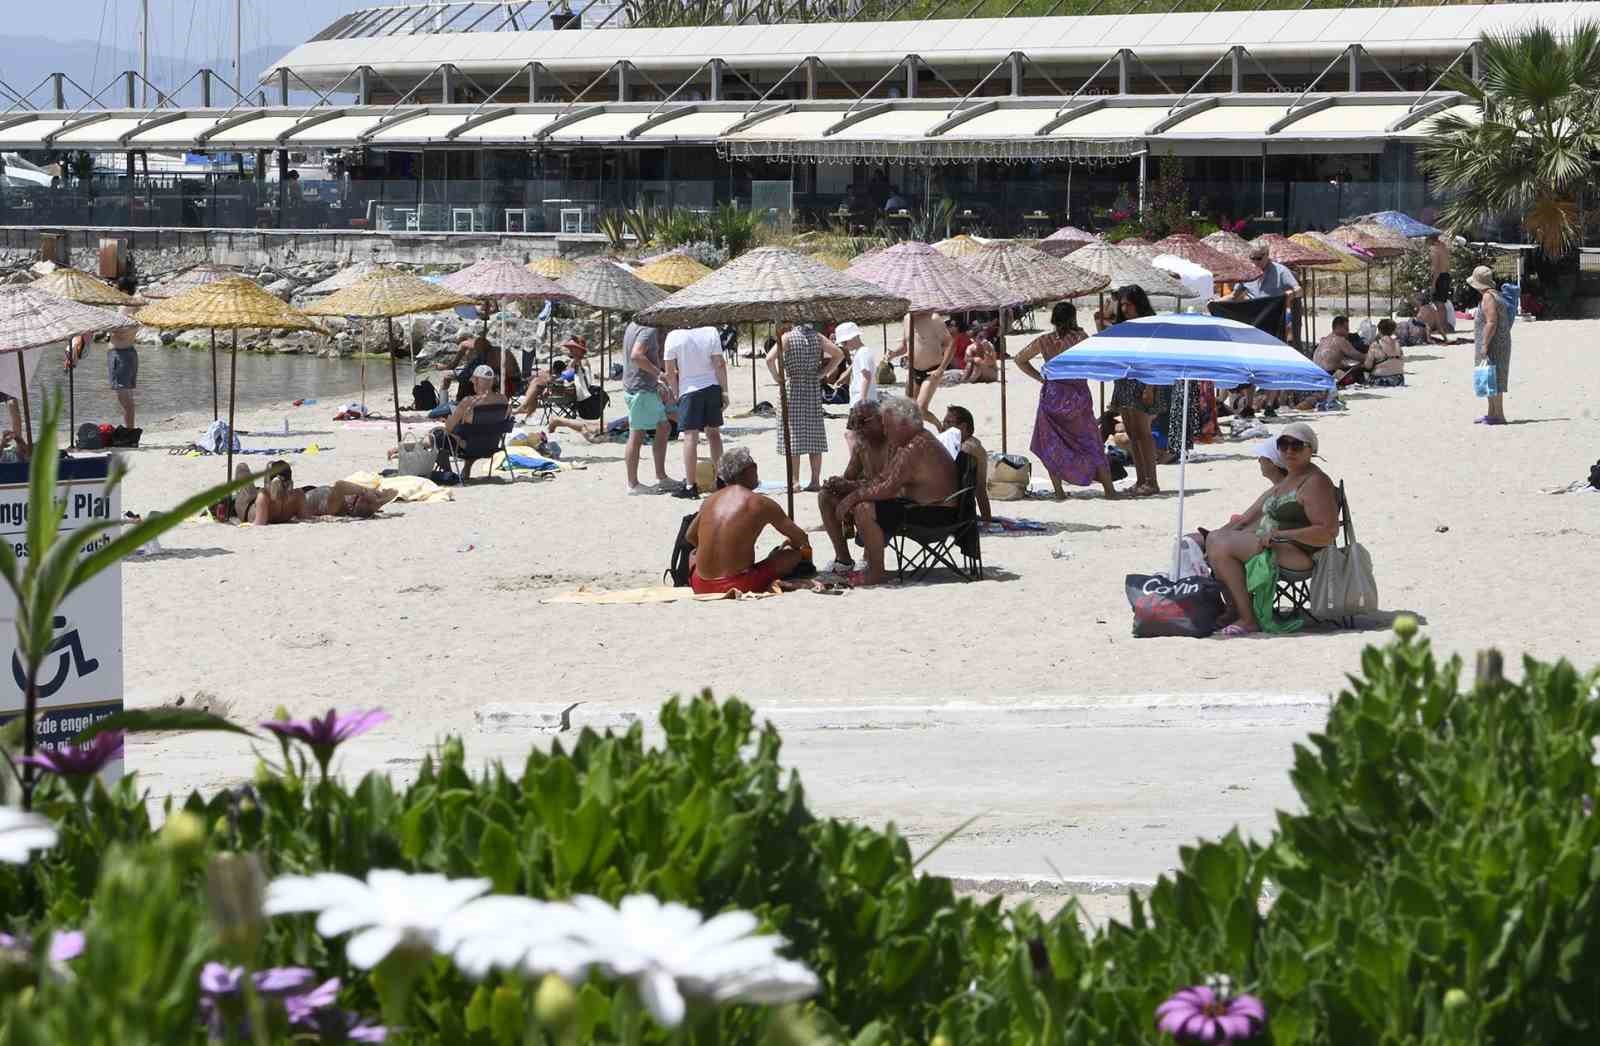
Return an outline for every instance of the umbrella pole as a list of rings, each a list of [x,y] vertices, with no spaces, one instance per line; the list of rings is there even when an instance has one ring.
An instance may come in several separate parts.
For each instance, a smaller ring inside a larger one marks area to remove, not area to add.
[[[1182,382],[1182,419],[1180,427],[1179,491],[1178,504],[1177,534],[1174,546],[1172,580],[1178,580],[1181,545],[1184,534],[1184,503],[1186,487],[1186,465],[1188,456],[1187,441],[1188,428],[1187,424],[1190,392],[1190,382],[1186,380]]]
[[[1000,382],[1002,449],[1002,454],[1008,453],[1007,395],[1006,374],[1006,367],[1007,357],[1004,350],[1007,315],[1007,310],[1003,308],[1000,313],[1001,323],[1001,331],[996,338],[1000,345],[997,351]]]
[[[69,380],[69,447],[76,449],[75,393],[75,366],[68,368]],[[68,346],[69,358],[73,350],[69,339]]]
[[[794,473],[795,455],[793,450],[790,426],[789,401],[787,390],[787,372],[784,364],[781,337],[779,343],[779,358],[780,362],[778,383],[783,437],[787,509],[790,520],[794,519]]]
[[[391,367],[391,376],[394,404],[394,412],[397,446],[400,446],[403,440],[401,429],[398,387],[395,337],[392,319],[386,317],[386,321]]]
[[[907,342],[907,365],[906,394],[910,399],[916,400],[914,357],[915,359],[916,331],[914,320],[909,312],[904,320]]]
[[[756,366],[758,358],[756,335],[756,326],[753,322],[750,326],[750,333],[752,349],[751,379],[752,391],[752,410],[756,404],[758,396]]]
[[[1344,277],[1345,287],[1345,307],[1344,312],[1347,317],[1350,310],[1350,292],[1349,273],[1347,272]]]
[[[24,359],[24,352],[19,350],[16,354],[18,371],[20,380],[20,394],[25,424],[25,432],[29,449],[31,454],[33,443],[33,431],[31,425],[31,412]]]
[[[602,309],[602,329],[601,334],[603,363],[600,381],[600,391],[604,393],[607,374],[609,367],[609,313]],[[599,418],[602,435],[606,432],[605,423],[604,398],[602,398]]]
[[[226,457],[226,481],[231,481],[233,477],[232,463],[233,459],[233,445],[236,438],[235,419],[237,362],[238,332],[236,328],[232,335],[232,345],[230,363],[230,395]]]
[[[218,387],[218,373],[215,328],[210,328],[211,342],[210,346],[213,393],[213,421],[217,420],[220,414]]]

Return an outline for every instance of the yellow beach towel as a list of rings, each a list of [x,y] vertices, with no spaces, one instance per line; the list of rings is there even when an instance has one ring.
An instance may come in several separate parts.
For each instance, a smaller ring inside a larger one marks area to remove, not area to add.
[[[345,481],[374,490],[393,490],[397,492],[396,502],[428,503],[453,501],[453,492],[436,484],[424,477],[406,476],[381,477],[373,472],[359,472],[346,477]]]

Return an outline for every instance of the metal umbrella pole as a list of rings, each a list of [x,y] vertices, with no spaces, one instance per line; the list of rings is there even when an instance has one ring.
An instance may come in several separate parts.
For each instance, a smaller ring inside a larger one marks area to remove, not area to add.
[[[232,461],[233,457],[233,447],[236,436],[235,425],[238,331],[236,327],[232,333],[232,343],[230,365],[230,393],[226,455],[226,481],[231,481],[233,477]]]
[[[75,391],[75,371],[77,362],[71,340],[69,338],[67,352],[69,384],[69,447],[76,450]]]
[[[1184,505],[1186,486],[1186,467],[1188,455],[1187,439],[1188,429],[1188,414],[1190,395],[1190,382],[1184,379],[1182,393],[1182,419],[1180,425],[1179,487],[1178,506],[1177,533],[1174,548],[1171,580],[1176,581],[1179,575],[1181,550],[1184,533]]]
[[[750,334],[752,350],[751,363],[752,409],[756,405],[758,393],[757,384],[756,363],[759,358],[756,337],[756,325],[752,322],[750,326]]]
[[[609,368],[609,312],[601,309],[602,321],[602,329],[601,333],[602,345],[602,371],[600,381],[600,392],[604,394],[607,375]],[[599,419],[602,433],[605,433],[605,399],[602,394]]]
[[[210,343],[213,401],[213,421],[217,420],[220,414],[218,386],[218,372],[216,338],[216,328],[210,328]]]
[[[1000,315],[1000,329],[997,335],[997,353],[1000,382],[1002,449],[1002,454],[1008,453],[1007,388],[1006,375],[1007,354],[1005,350],[1005,341],[1008,317],[1006,308],[1002,308]]]
[[[20,396],[22,404],[27,442],[31,451],[33,443],[33,432],[31,424],[31,411],[24,357],[25,350],[19,350],[16,354],[20,385]]]
[[[401,445],[403,441],[401,427],[396,356],[397,345],[395,340],[394,327],[392,318],[386,317],[386,324],[387,332],[394,406],[394,416],[397,446]]]

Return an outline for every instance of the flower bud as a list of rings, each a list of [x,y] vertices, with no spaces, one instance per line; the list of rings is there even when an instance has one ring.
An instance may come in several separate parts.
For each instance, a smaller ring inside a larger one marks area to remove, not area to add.
[[[545,1027],[558,1030],[566,1027],[576,1014],[577,995],[571,986],[562,978],[554,974],[546,974],[536,992],[534,1003],[535,1018]]]
[[[185,811],[180,811],[169,818],[161,830],[159,837],[161,844],[172,851],[185,852],[196,850],[204,844],[206,837],[206,827],[203,821],[195,814]]]
[[[1443,1007],[1446,1013],[1458,1013],[1466,1008],[1470,1003],[1470,999],[1466,992],[1458,987],[1447,990],[1443,998]]]
[[[1409,641],[1417,634],[1419,625],[1415,616],[1408,614],[1400,614],[1394,619],[1392,627],[1396,635],[1403,641]]]
[[[930,1041],[930,1046],[952,1046],[951,1041],[948,1037],[942,1034],[937,1034]]]

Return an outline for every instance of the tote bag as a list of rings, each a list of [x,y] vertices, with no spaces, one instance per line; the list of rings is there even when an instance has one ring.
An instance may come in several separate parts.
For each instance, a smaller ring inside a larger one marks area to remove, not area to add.
[[[1368,550],[1356,541],[1353,527],[1347,508],[1343,514],[1344,547],[1329,547],[1317,555],[1310,584],[1309,612],[1318,619],[1338,619],[1378,610],[1378,591]]]

